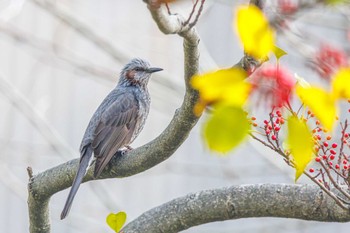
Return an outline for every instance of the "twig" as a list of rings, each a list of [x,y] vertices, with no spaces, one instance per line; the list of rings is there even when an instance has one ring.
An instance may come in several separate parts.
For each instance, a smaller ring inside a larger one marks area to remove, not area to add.
[[[185,25],[189,24],[192,17],[194,13],[196,8],[199,1],[200,0],[195,0],[195,4],[193,5],[192,9],[188,18],[184,23],[184,25]]]
[[[250,135],[253,139],[258,141],[264,145],[265,146],[269,148],[270,148],[270,149],[275,151],[275,148],[269,144],[255,136],[251,133],[250,134]]]
[[[33,171],[31,167],[29,167],[31,166],[27,167],[27,171],[29,178],[29,180],[33,178]]]
[[[332,175],[329,170],[325,165],[322,160],[318,163],[320,163],[327,175],[329,179],[335,188],[341,192],[346,198],[350,200],[350,194],[344,191],[333,178]]]
[[[342,203],[337,197],[334,193],[329,190],[323,185],[314,178],[307,172],[305,172],[303,173],[307,176],[315,183],[329,196],[338,204],[338,206],[345,210],[346,210],[350,209]]]

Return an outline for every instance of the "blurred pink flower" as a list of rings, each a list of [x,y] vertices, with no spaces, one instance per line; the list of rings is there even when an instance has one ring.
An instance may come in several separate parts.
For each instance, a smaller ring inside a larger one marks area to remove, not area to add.
[[[250,76],[250,81],[253,86],[251,94],[257,97],[257,102],[259,105],[261,101],[265,101],[266,105],[269,105],[273,108],[277,107],[281,107],[286,104],[288,104],[291,98],[292,90],[296,82],[292,75],[286,69],[279,66],[264,66],[260,68]]]
[[[314,65],[316,70],[322,78],[329,80],[336,70],[337,70],[341,67],[346,66],[347,62],[346,54],[342,51],[329,45],[321,45],[320,49],[319,49],[315,55],[315,60]]]

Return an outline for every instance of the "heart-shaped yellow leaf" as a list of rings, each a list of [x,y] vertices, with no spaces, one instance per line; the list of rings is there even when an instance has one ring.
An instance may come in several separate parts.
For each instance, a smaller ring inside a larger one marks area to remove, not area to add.
[[[269,52],[273,51],[275,42],[274,30],[271,28],[267,19],[259,8],[250,4],[248,7],[240,7],[237,12],[237,28],[239,37],[244,47],[244,51],[258,60],[263,59],[268,56]]]
[[[204,129],[204,136],[207,143],[210,149],[216,152],[222,153],[226,153],[228,152],[237,146],[245,139],[249,132],[250,128],[250,124],[245,113],[242,108],[232,106],[224,105],[216,106],[215,105],[213,113],[205,124]]]
[[[304,104],[310,108],[310,109],[320,121],[324,127],[328,130],[332,130],[335,120],[336,120],[337,110],[335,99],[333,94],[327,92],[321,88],[315,87],[303,87],[297,84],[296,92],[299,97]]]
[[[312,134],[305,122],[301,119],[294,116],[290,116],[288,120],[288,132],[286,141],[291,152],[294,162],[295,170],[296,168],[295,181],[303,174],[306,167],[311,160],[313,156],[313,151],[314,143],[313,139]]]
[[[106,221],[110,228],[112,228],[115,232],[119,232],[122,228],[125,223],[126,219],[127,216],[125,212],[119,212],[115,214],[113,213],[111,213],[107,216]]]

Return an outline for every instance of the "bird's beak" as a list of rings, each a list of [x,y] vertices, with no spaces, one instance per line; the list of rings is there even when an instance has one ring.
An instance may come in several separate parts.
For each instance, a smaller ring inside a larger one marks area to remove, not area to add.
[[[152,67],[148,69],[148,72],[153,73],[158,72],[164,70],[162,68]]]

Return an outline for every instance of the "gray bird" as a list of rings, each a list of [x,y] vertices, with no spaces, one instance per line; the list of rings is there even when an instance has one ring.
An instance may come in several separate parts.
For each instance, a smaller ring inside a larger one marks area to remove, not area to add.
[[[119,81],[116,87],[110,92],[97,109],[93,115],[88,125],[81,143],[80,150],[81,156],[78,170],[74,180],[61,215],[61,220],[66,217],[70,209],[72,202],[86,172],[93,154],[96,159],[94,173],[94,178],[98,177],[109,162],[119,149],[129,146],[139,134],[145,124],[145,121],[148,115],[150,106],[150,96],[147,89],[147,85],[152,73],[163,70],[164,69],[150,67],[150,64],[144,60],[136,58],[130,61],[121,71]]]

